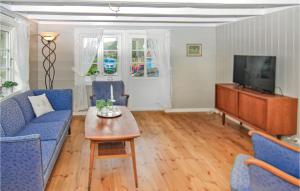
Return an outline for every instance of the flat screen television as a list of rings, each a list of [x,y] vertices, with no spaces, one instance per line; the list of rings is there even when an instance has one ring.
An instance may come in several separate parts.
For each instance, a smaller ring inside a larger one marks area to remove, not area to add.
[[[274,93],[275,91],[275,85],[276,63],[276,56],[254,56],[238,55],[234,55],[234,69],[233,82],[246,87],[265,92]]]

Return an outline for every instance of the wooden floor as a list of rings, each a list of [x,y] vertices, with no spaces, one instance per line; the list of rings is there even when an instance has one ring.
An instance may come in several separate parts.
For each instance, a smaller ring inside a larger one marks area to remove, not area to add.
[[[246,130],[238,128],[240,127],[229,122],[225,127],[221,125],[221,119],[217,114],[195,113],[183,113],[169,114],[162,112],[133,112],[142,132],[142,136],[136,140],[137,160],[137,164],[139,183],[139,188],[135,190],[131,159],[117,159],[95,160],[94,171],[91,190],[96,191],[108,191],[112,190],[121,191],[125,190],[154,191],[222,191],[229,190],[230,171],[232,167],[235,156],[239,153],[252,153],[251,143]],[[47,191],[62,191],[87,190],[89,154],[89,141],[84,139],[84,117],[74,117],[72,124],[72,135],[67,138],[47,186]]]

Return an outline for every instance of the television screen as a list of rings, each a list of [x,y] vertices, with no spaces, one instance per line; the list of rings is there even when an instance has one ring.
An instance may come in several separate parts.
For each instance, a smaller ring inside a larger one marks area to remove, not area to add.
[[[234,82],[260,91],[264,91],[274,93],[275,89],[275,84],[276,62],[276,57],[272,56],[245,56],[235,55],[234,58]]]

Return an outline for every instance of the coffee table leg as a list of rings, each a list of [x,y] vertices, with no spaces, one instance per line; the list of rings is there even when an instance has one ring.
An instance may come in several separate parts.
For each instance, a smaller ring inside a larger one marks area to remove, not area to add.
[[[132,160],[133,164],[134,176],[136,188],[138,188],[138,179],[137,174],[136,161],[135,148],[134,139],[132,139],[130,140],[131,152]]]
[[[89,169],[89,173],[88,186],[88,190],[90,191],[91,184],[92,174],[93,172],[94,158],[95,142],[93,141],[91,141],[90,144],[90,156]]]

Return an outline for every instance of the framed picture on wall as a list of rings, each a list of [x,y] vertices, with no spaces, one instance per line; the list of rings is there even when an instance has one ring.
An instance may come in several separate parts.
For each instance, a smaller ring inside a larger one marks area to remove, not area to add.
[[[202,55],[202,44],[187,44],[186,49],[186,53],[188,57],[201,57]]]

